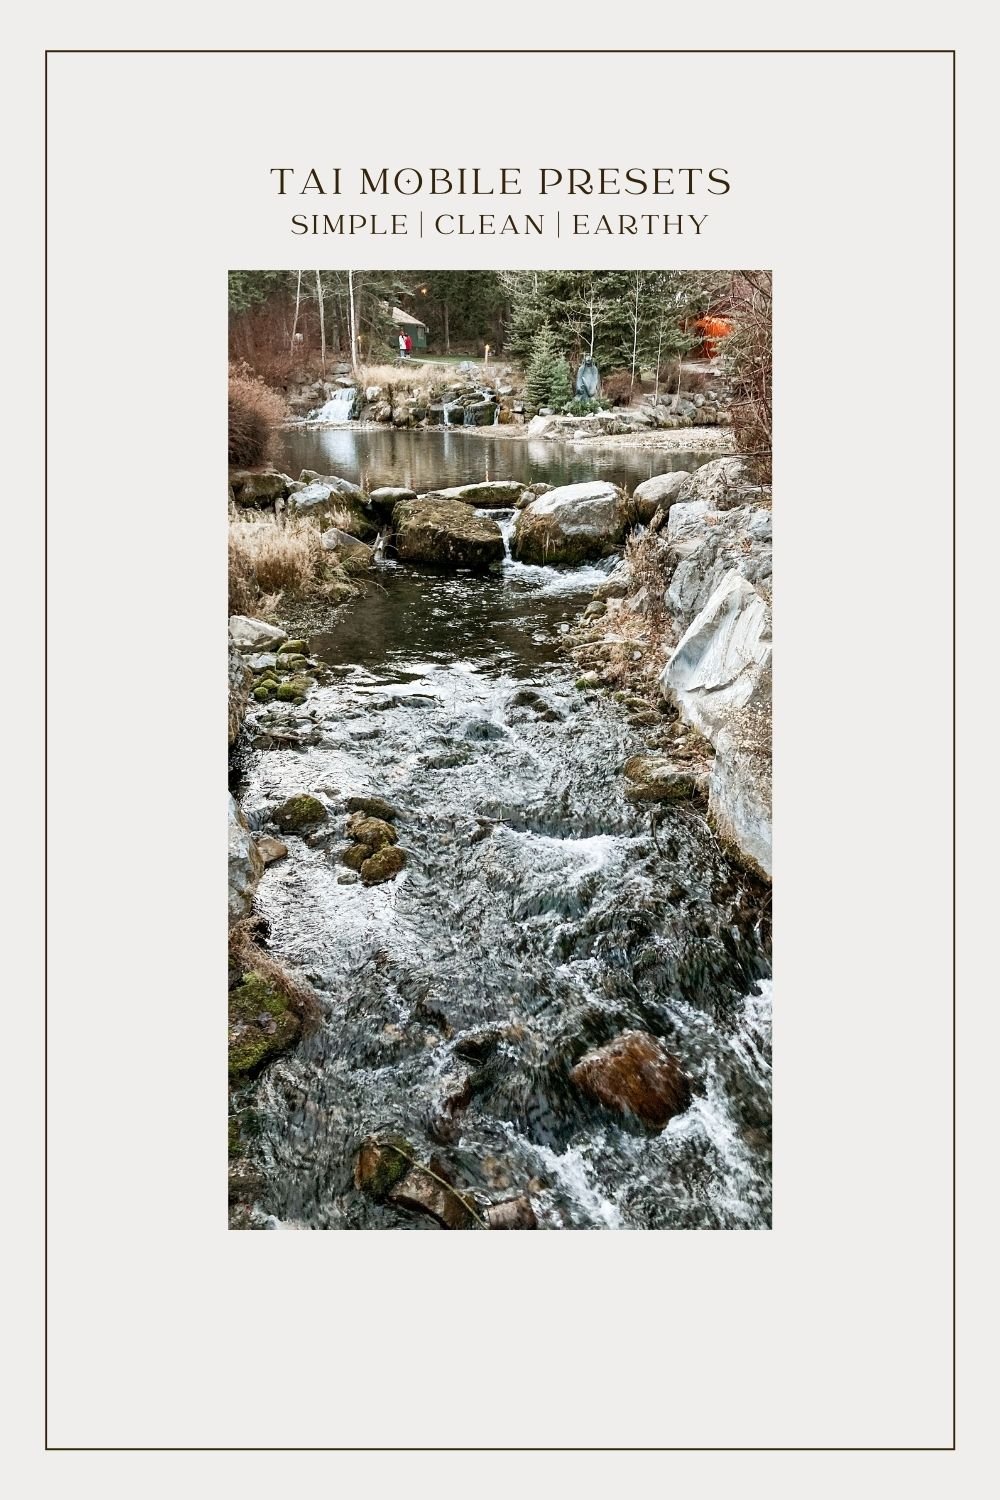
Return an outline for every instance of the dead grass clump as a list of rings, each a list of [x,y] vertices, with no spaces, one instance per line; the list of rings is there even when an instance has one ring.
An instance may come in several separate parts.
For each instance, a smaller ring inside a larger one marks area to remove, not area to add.
[[[283,421],[287,410],[284,398],[244,365],[230,367],[228,385],[228,462],[231,467],[250,468],[262,466],[269,458],[276,428]]]
[[[231,520],[229,530],[229,614],[251,614],[273,609],[283,593],[306,593],[321,586],[327,570],[328,556],[322,545],[320,530],[314,522],[300,517],[290,517],[282,522],[270,515],[259,518]]]

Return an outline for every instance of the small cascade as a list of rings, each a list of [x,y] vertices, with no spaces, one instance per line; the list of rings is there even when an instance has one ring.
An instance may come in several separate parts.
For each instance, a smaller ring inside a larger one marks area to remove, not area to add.
[[[476,426],[476,420],[475,409],[470,406],[466,406],[463,411],[463,426]]]
[[[442,413],[443,425],[446,427],[450,427],[449,408],[450,403],[444,401],[442,404]]]
[[[499,424],[500,416],[500,404],[498,400],[494,410],[493,425],[495,426]]]
[[[347,422],[353,419],[357,397],[357,392],[355,386],[348,386],[336,390],[324,406],[315,410],[309,414],[308,420],[319,422]]]

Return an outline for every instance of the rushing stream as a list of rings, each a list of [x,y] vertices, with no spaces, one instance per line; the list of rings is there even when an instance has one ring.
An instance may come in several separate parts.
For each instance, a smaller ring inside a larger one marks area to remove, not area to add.
[[[389,565],[362,598],[340,611],[329,634],[310,634],[310,651],[325,667],[307,704],[286,711],[318,731],[309,747],[243,751],[237,791],[253,826],[289,794],[313,791],[335,810],[326,831],[312,841],[289,837],[289,857],[268,869],[257,894],[275,952],[305,973],[325,1001],[324,1021],[250,1086],[239,1103],[254,1123],[254,1152],[265,1183],[257,1201],[262,1228],[426,1229],[431,1221],[362,1197],[351,1178],[358,1145],[373,1130],[397,1129],[427,1158],[432,1152],[482,1204],[530,1191],[540,1229],[767,1228],[770,1222],[770,987],[762,891],[723,857],[700,810],[684,805],[637,809],[626,800],[620,769],[627,756],[645,748],[649,731],[631,726],[615,699],[575,689],[573,663],[559,651],[560,638],[603,574],[508,563],[497,574],[446,576]],[[696,1080],[694,1103],[657,1134],[584,1099],[566,1077],[579,1056],[631,1027],[654,1032]],[[345,873],[345,798],[361,793],[393,803],[408,867],[394,882],[367,888]],[[450,1114],[456,1092],[468,1102]]]

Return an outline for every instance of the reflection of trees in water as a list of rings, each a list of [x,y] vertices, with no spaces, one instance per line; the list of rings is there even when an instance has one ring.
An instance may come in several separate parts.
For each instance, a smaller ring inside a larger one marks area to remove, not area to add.
[[[461,484],[509,478],[528,483],[539,481],[557,485],[604,478],[631,489],[645,478],[679,469],[691,470],[714,455],[637,449],[606,448],[591,442],[576,448],[544,441],[466,435],[459,431],[419,431],[385,428],[286,429],[278,465],[295,477],[303,467],[347,478],[368,490],[387,485],[411,488],[419,492]]]

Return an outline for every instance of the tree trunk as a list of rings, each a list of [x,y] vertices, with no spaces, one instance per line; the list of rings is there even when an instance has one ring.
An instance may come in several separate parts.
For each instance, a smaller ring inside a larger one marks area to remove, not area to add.
[[[358,370],[357,329],[357,321],[354,290],[354,271],[348,270],[348,290],[351,348],[351,363],[352,369],[356,374]]]
[[[320,270],[315,270],[316,282],[316,292],[318,305],[321,347],[321,365],[324,376],[326,372],[326,346],[325,323],[323,291]]]
[[[295,304],[295,311],[290,341],[290,352],[294,357],[301,298],[302,273],[299,269],[298,274]]]
[[[443,329],[446,354],[450,354],[450,341],[449,320],[448,303],[442,303]]]

